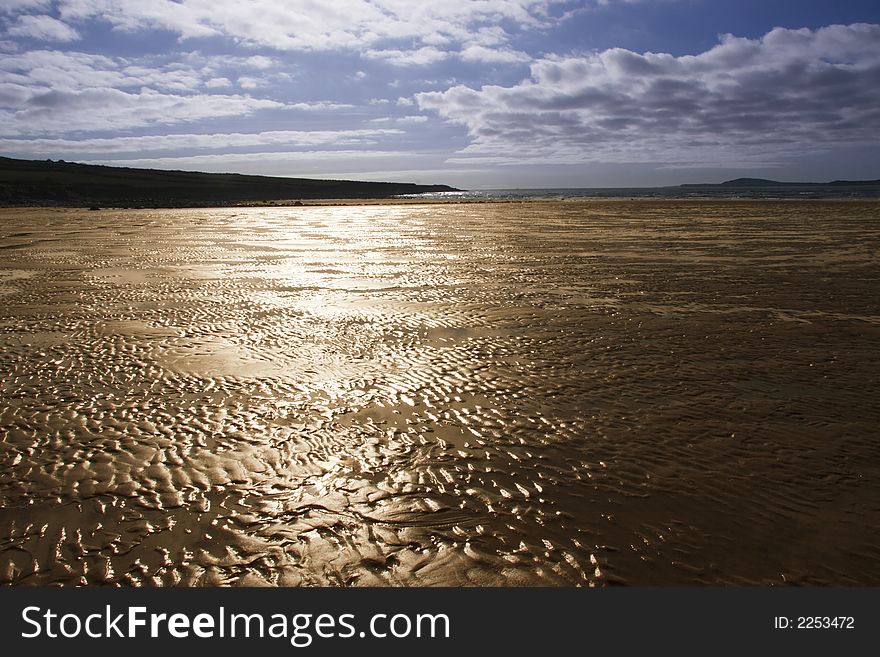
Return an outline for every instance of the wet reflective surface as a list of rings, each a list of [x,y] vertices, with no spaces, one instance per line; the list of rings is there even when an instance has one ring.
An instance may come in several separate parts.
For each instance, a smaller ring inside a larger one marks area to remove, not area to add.
[[[864,202],[584,202],[133,211],[1,210],[0,221],[0,581],[9,584],[282,585],[880,584],[880,259],[880,204]]]

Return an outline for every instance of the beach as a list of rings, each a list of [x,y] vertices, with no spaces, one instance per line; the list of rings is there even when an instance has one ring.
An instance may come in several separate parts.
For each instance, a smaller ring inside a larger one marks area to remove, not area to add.
[[[353,203],[321,206],[151,210],[0,209],[0,582],[7,585],[242,586],[357,586],[880,585],[880,221],[880,201],[580,200],[491,203]]]

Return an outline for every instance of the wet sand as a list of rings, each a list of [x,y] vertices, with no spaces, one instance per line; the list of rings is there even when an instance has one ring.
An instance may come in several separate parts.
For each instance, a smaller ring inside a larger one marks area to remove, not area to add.
[[[880,202],[617,201],[555,202],[119,211],[0,209],[0,582],[17,585],[597,585],[880,585]]]

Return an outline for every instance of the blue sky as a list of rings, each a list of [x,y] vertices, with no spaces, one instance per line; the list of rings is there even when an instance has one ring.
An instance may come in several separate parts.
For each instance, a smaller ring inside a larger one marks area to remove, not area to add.
[[[875,0],[581,0],[474,0],[439,3],[405,0],[0,0],[0,153],[12,157],[77,161],[139,167],[448,184],[464,188],[632,186],[718,181],[746,174],[791,181],[880,177],[880,4]]]

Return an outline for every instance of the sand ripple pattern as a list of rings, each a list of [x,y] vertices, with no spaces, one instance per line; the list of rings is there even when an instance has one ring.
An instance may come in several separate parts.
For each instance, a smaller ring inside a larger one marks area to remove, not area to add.
[[[139,211],[4,210],[0,219],[0,580],[11,585],[251,586],[339,585],[880,584],[880,204],[871,202],[572,202]]]

